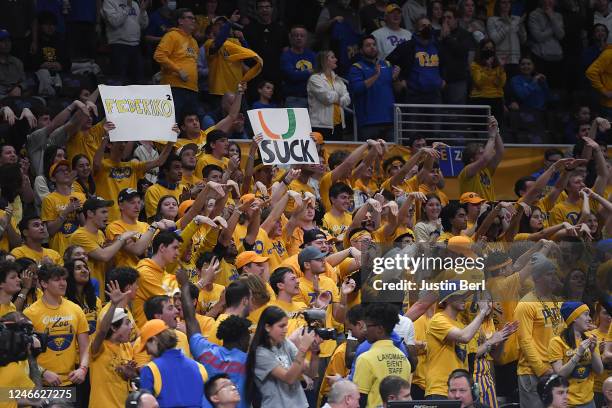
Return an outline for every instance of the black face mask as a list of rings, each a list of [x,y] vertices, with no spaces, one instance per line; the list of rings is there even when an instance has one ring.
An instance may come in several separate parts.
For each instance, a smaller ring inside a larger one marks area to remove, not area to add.
[[[492,50],[486,49],[481,51],[481,56],[483,60],[487,60],[495,56],[495,52]]]
[[[432,35],[432,27],[430,26],[425,26],[419,31],[419,35],[424,39],[430,39]]]

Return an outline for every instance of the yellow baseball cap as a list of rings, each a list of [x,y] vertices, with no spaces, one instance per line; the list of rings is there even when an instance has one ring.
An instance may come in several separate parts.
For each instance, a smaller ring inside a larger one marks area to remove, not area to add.
[[[389,14],[394,11],[397,10],[401,11],[400,5],[393,3],[386,5],[385,12],[387,14]]]
[[[186,200],[180,203],[178,210],[178,217],[181,218],[185,215],[185,214],[193,204],[195,200]]]
[[[474,192],[465,192],[467,193],[463,193],[460,197],[460,203],[463,204],[468,203],[475,204],[479,204],[487,200],[481,197],[476,193]]]
[[[157,335],[165,330],[169,328],[163,320],[159,319],[153,319],[146,322],[142,327],[140,331],[140,350],[137,352],[141,352],[144,350],[149,339]]]
[[[269,258],[264,256],[262,256],[253,251],[244,251],[237,256],[235,261],[235,265],[238,270],[247,264],[255,262],[256,263],[267,262]]]
[[[49,176],[53,176],[58,167],[63,166],[67,166],[69,171],[71,170],[71,165],[69,161],[65,160],[61,160],[51,165],[49,172]]]

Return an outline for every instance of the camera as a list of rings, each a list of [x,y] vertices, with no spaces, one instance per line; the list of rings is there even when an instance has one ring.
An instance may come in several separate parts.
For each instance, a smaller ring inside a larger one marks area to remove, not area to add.
[[[323,340],[335,340],[337,336],[336,330],[334,329],[325,328],[326,312],[325,310],[315,309],[307,309],[302,312],[302,314],[307,323],[309,332],[310,331],[314,330],[317,335]]]
[[[27,360],[29,352],[34,358],[46,351],[48,338],[47,334],[34,332],[33,327],[30,323],[20,323],[4,322],[0,324],[0,366],[5,366],[11,363]],[[34,347],[34,339],[38,339],[41,347]]]

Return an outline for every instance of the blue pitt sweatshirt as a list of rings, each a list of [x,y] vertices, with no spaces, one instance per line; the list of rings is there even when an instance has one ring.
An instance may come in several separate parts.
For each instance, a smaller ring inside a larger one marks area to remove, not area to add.
[[[408,89],[417,92],[432,92],[441,89],[442,83],[442,79],[440,69],[439,49],[434,39],[430,40],[426,45],[415,35],[412,40],[414,41],[414,60],[411,70],[408,75]]]
[[[284,81],[284,88],[285,96],[300,97],[307,97],[307,83],[309,78],[313,71],[315,65],[316,57],[315,53],[309,49],[305,49],[303,53],[299,54],[295,53],[290,49],[281,53],[280,61],[282,73]]]
[[[393,67],[388,61],[379,61],[381,68],[380,75],[370,88],[366,88],[365,81],[375,75],[376,64],[366,60],[361,57],[357,62],[352,65],[349,72],[349,87],[355,107],[358,125],[359,127],[378,124],[389,124],[393,122],[393,110],[394,98],[392,84]]]

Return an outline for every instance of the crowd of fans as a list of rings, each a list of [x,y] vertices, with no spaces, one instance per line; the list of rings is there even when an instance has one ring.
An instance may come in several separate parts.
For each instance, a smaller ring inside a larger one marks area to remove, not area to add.
[[[609,77],[611,52],[606,46],[612,22],[607,0],[593,3],[545,0],[538,5],[510,0],[487,2],[386,2],[245,0],[237,1],[62,0],[0,1],[0,314],[1,330],[28,330],[38,333],[27,350],[28,358],[0,367],[3,388],[61,387],[75,391],[73,401],[4,400],[0,406],[153,407],[379,407],[395,400],[460,400],[462,407],[499,407],[511,402],[527,408],[612,407],[612,299],[612,167],[607,150],[612,90]],[[407,156],[389,153],[394,101],[423,104],[490,104],[486,140],[464,146],[458,196],[447,191],[439,162],[448,145],[412,135]],[[176,142],[110,142],[115,124],[105,119],[96,84],[169,84],[177,115]],[[245,108],[308,107],[320,165],[266,166],[258,156],[259,135],[252,137]],[[572,144],[567,150],[547,149],[542,169],[533,174],[516,174],[516,202],[497,200],[494,175],[504,156],[504,142],[522,134],[530,141],[555,140]],[[326,141],[345,139],[351,116],[347,109],[354,109],[360,145],[328,152]],[[438,262],[373,271],[373,264],[403,256],[424,260],[451,260],[454,268]],[[572,108],[563,122],[547,110]]]

